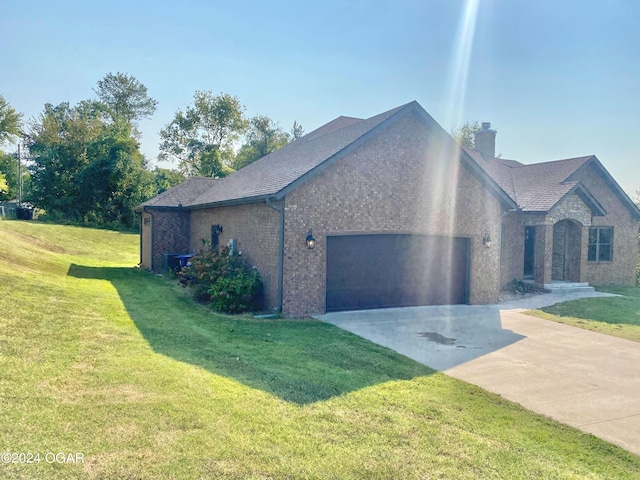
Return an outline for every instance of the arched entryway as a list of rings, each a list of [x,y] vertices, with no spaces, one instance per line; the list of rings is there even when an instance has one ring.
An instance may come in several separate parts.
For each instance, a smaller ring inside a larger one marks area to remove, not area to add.
[[[564,219],[554,224],[553,229],[552,280],[578,282],[580,281],[580,269],[582,234],[582,224],[574,220]]]

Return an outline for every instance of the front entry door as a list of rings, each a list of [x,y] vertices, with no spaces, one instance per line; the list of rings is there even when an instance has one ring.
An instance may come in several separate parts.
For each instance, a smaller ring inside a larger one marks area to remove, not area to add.
[[[524,273],[523,271],[525,277],[534,277],[535,253],[535,234],[536,228],[534,227],[526,226],[524,234],[525,234],[524,245]]]

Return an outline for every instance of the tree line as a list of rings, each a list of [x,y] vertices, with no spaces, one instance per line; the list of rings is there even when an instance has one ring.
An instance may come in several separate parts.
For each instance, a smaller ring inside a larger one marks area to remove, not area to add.
[[[159,160],[172,162],[176,169],[152,168],[140,150],[139,120],[151,117],[157,109],[157,101],[148,94],[147,87],[130,74],[108,73],[94,88],[95,97],[74,105],[64,102],[57,105],[47,104],[39,115],[25,124],[21,115],[0,94],[0,146],[20,142],[27,150],[28,161],[19,162],[16,155],[0,151],[0,201],[17,198],[19,184],[24,183],[23,199],[44,210],[48,218],[86,224],[130,227],[136,222],[133,207],[192,176],[223,177],[270,153],[304,134],[302,127],[296,122],[288,133],[265,114],[247,118],[246,108],[237,97],[224,93],[215,95],[210,91],[195,91],[192,104],[176,112],[173,119],[160,132],[161,138]]]

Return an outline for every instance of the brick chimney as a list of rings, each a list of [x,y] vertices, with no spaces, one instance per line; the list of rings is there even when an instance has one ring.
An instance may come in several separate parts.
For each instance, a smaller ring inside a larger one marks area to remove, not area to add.
[[[485,158],[495,158],[495,146],[496,130],[491,129],[491,122],[482,122],[481,129],[474,133],[474,148],[482,154]]]

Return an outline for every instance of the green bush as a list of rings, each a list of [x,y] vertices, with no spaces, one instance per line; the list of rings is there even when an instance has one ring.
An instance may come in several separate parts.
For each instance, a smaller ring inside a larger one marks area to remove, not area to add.
[[[258,310],[262,307],[263,295],[263,286],[260,275],[256,267],[250,268],[239,254],[231,254],[228,246],[218,249],[206,250],[191,258],[189,265],[185,266],[178,273],[182,285],[191,289],[195,299],[200,302],[211,303],[216,311],[231,313],[239,313]]]

